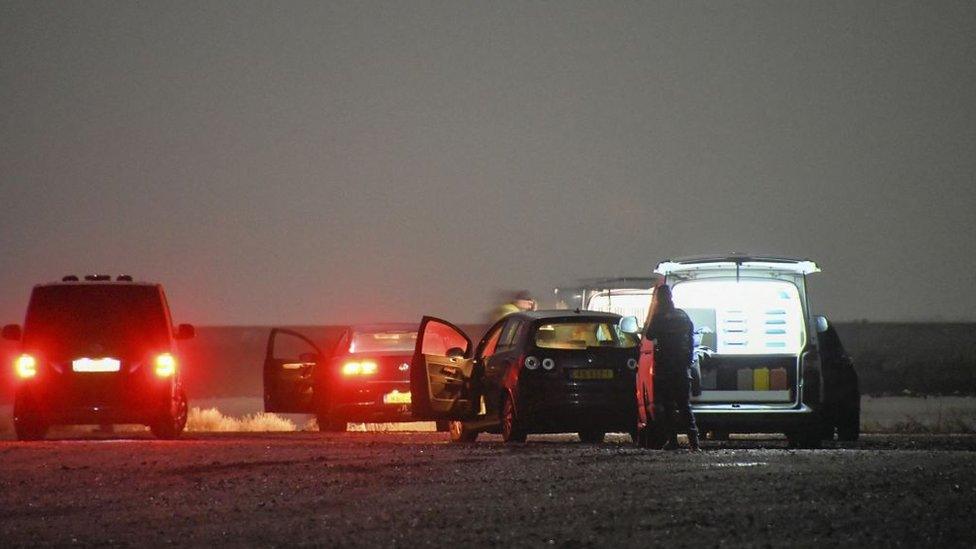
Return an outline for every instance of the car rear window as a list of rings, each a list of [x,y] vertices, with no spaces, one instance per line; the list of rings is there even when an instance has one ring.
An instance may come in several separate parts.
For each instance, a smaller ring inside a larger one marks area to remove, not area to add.
[[[155,286],[91,285],[40,286],[34,290],[28,308],[24,334],[25,346],[39,350],[49,356],[87,356],[94,352],[103,356],[140,352],[165,345],[168,341],[169,329],[165,309],[160,292]]]
[[[536,347],[558,349],[585,349],[589,347],[631,348],[636,346],[637,341],[633,336],[620,332],[616,323],[604,322],[581,321],[575,322],[568,321],[542,324],[536,330],[534,337]]]
[[[401,331],[389,331],[357,332],[353,333],[350,348],[350,353],[391,353],[412,352],[415,348],[417,337],[417,331],[399,330]]]

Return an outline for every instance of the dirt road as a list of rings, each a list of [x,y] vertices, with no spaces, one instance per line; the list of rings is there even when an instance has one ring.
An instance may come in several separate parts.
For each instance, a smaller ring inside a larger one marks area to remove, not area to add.
[[[867,437],[857,445],[814,451],[788,451],[780,440],[709,443],[704,454],[639,451],[622,436],[600,445],[582,445],[569,436],[532,438],[527,444],[506,446],[494,436],[470,445],[449,445],[444,434],[293,433],[263,436],[196,436],[173,442],[113,438],[32,443],[0,442],[0,539],[6,544],[247,545],[434,546],[469,545],[647,546],[651,544],[757,546],[795,544],[889,545],[971,545],[976,518],[976,436]]]

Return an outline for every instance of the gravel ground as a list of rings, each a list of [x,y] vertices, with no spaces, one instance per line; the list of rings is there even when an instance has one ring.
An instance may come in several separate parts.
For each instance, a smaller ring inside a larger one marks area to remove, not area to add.
[[[976,436],[868,436],[856,444],[813,451],[787,450],[781,439],[753,439],[707,444],[705,453],[640,451],[630,446],[628,438],[616,436],[602,445],[583,445],[568,436],[530,437],[528,444],[503,445],[496,436],[468,445],[450,445],[442,433],[289,433],[276,435],[225,435],[195,436],[172,442],[138,438],[69,439],[32,443],[0,441],[0,545],[62,545],[66,544],[185,545],[471,546],[476,545],[645,546],[651,544],[757,546],[775,545],[972,546],[976,509]]]

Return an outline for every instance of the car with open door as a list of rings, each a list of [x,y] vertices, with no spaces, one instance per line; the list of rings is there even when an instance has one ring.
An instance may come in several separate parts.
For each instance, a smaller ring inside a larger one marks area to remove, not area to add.
[[[601,442],[607,432],[633,432],[635,424],[634,403],[637,338],[620,330],[620,315],[602,312],[554,310],[515,312],[495,322],[475,345],[463,331],[447,321],[431,317],[423,317],[411,363],[410,385],[414,417],[423,420],[450,420],[451,441],[474,441],[480,432],[501,433],[505,442],[522,442],[529,434],[576,432],[583,442]]]
[[[806,276],[820,271],[814,262],[802,259],[734,254],[664,261],[655,269],[672,288],[675,304],[689,315],[699,333],[697,353],[701,379],[700,394],[692,397],[692,406],[701,432],[709,431],[723,436],[728,433],[783,432],[794,447],[817,447],[824,435],[822,410],[824,405],[822,344],[818,338],[817,317],[811,314],[806,291]],[[642,341],[637,385],[639,441],[651,446],[663,443],[656,430],[653,384],[653,343]]]
[[[409,369],[417,338],[417,325],[389,323],[352,326],[345,328],[329,354],[324,354],[317,343],[307,336],[294,330],[274,327],[269,335],[263,371],[265,411],[271,412],[315,414],[321,431],[345,431],[349,422],[393,422],[412,421]]]
[[[66,276],[59,282],[37,285],[32,290],[23,327],[14,323],[2,329],[3,338],[19,342],[20,350],[13,365],[15,375],[14,426],[18,440],[41,440],[52,425],[137,423],[147,425],[156,437],[170,439],[180,435],[186,425],[188,404],[182,381],[183,364],[176,341],[193,337],[195,329],[187,323],[174,328],[164,291],[160,284],[134,281],[130,276],[89,275],[80,280],[77,276]]]

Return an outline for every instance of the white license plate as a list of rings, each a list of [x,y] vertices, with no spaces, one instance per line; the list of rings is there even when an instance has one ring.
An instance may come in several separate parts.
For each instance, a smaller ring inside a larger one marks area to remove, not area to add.
[[[112,358],[101,358],[97,359],[87,358],[82,358],[72,361],[72,370],[75,372],[119,372],[121,364],[120,360]]]
[[[411,392],[400,392],[395,390],[389,393],[388,393],[383,396],[383,402],[386,404],[411,404]]]

